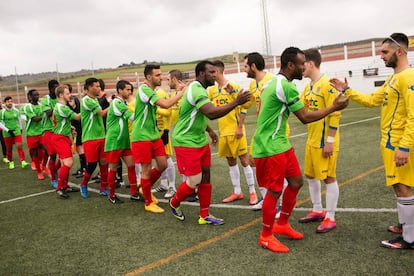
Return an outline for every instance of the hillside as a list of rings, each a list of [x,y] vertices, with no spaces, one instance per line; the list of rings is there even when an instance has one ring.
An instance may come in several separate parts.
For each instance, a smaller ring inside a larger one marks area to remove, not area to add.
[[[75,72],[57,73],[56,71],[52,72],[45,72],[33,74],[18,74],[17,79],[20,88],[22,89],[26,86],[46,86],[49,79],[58,79],[63,82],[82,82],[87,78],[93,76],[97,78],[109,79],[118,77],[122,71],[123,73],[130,72],[135,72],[142,73],[145,66],[143,63],[139,64],[132,62],[128,64],[124,63],[116,68],[103,68],[95,70],[92,74],[91,70],[83,69]],[[200,61],[198,60],[185,63],[174,64],[168,63],[161,63],[163,71],[167,72],[172,69],[179,69],[183,71],[193,71],[195,64]],[[10,75],[8,76],[0,76],[0,91],[12,90],[16,89],[16,75]],[[232,54],[226,55],[208,58],[210,60],[221,60],[225,63],[233,63],[233,56]],[[245,53],[239,53],[239,60],[243,59]]]

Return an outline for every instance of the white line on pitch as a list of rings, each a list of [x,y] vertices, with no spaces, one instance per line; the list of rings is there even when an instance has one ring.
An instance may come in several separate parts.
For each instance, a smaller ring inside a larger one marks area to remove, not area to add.
[[[50,190],[42,192],[38,193],[32,194],[29,195],[16,198],[2,201],[0,201],[0,205],[1,204],[7,203],[19,200],[28,198],[49,193],[56,191],[54,190]]]
[[[374,213],[382,213],[387,212],[396,213],[398,209],[388,208],[337,208],[336,212],[351,212]],[[210,207],[216,208],[237,209],[241,209],[252,210],[252,207],[248,205],[221,204],[220,204],[211,204]],[[54,190],[49,190],[42,192],[28,195],[8,200],[0,201],[0,204],[2,204],[20,200],[41,195],[51,193],[56,191]],[[199,206],[199,203],[195,202],[191,202],[183,201],[181,205]],[[117,193],[117,196],[123,198],[129,198],[131,195],[125,194]],[[309,208],[295,208],[295,211],[309,211]],[[99,190],[94,188],[88,187],[88,190],[92,192],[99,193]],[[168,199],[158,199],[158,201],[164,203],[168,203]],[[79,185],[70,182],[69,184],[72,186],[79,187]]]

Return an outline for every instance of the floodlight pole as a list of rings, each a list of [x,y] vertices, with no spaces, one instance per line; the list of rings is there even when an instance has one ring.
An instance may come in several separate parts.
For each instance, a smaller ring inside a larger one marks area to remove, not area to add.
[[[17,69],[15,65],[15,73],[16,89],[17,99],[19,107],[20,109],[20,102],[19,89],[18,80]]]
[[[59,81],[59,76],[58,63],[56,63],[56,76],[58,83]]]
[[[271,55],[271,46],[270,37],[268,20],[267,9],[267,0],[261,0],[261,4],[263,20],[264,41],[264,54],[268,56]]]

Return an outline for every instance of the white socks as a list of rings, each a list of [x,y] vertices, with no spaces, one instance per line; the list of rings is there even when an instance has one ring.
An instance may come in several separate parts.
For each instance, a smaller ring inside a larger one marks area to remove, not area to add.
[[[258,186],[260,192],[262,197],[262,199],[264,199],[267,192],[267,189],[263,187]],[[256,174],[256,168],[255,166],[253,167],[252,168],[254,179],[258,180],[257,179]]]
[[[237,194],[241,194],[240,177],[240,173],[238,165],[237,164],[234,166],[229,166],[229,172],[231,181],[234,189],[234,193]]]
[[[165,169],[167,180],[168,178],[168,187],[171,188],[175,188],[176,173],[174,164],[172,160],[172,158],[168,158],[167,161],[168,166],[166,170]]]
[[[321,195],[321,184],[320,180],[316,179],[311,179],[307,178],[307,179],[309,186],[309,190],[311,199],[313,206],[313,210],[317,212],[319,212],[323,211]]]
[[[247,167],[243,167],[244,173],[246,180],[247,183],[249,188],[249,192],[252,193],[254,192],[255,194],[255,185],[254,187],[255,181],[253,171],[250,165],[245,166]]]
[[[405,241],[410,243],[414,242],[414,196],[410,197],[397,197],[397,206],[399,221],[403,226],[403,237]]]
[[[326,217],[331,219],[332,220],[336,219],[335,218],[335,213],[338,201],[339,195],[339,187],[337,181],[335,181],[329,184],[326,184]]]

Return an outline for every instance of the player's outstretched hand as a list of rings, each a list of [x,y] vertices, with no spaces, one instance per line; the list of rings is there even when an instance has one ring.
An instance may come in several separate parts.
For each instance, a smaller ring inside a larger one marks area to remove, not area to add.
[[[240,105],[241,105],[249,101],[252,95],[251,94],[249,91],[245,91],[241,90],[238,94],[236,100],[239,106]]]
[[[331,86],[335,88],[338,91],[342,93],[348,86],[348,82],[346,78],[344,78],[344,81],[342,81],[337,78],[331,78],[330,81]]]

